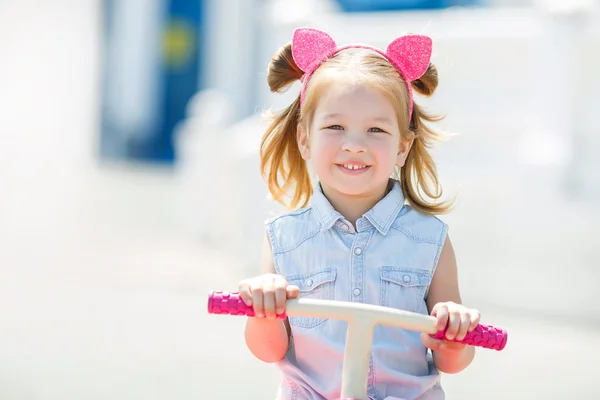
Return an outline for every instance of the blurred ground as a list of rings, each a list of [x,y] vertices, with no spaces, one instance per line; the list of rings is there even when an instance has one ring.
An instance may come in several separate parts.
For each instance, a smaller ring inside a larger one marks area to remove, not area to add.
[[[240,257],[185,233],[178,221],[177,176],[161,168],[98,165],[92,162],[96,118],[94,98],[97,83],[89,78],[97,72],[96,35],[95,2],[46,2],[29,0],[0,8],[0,53],[7,62],[0,63],[0,109],[12,111],[0,113],[0,180],[3,191],[0,201],[0,318],[0,398],[9,400],[84,399],[273,399],[278,374],[274,367],[254,361],[243,344],[243,319],[206,315],[206,295],[209,289],[232,289],[247,272]],[[510,332],[507,348],[502,353],[480,350],[474,364],[462,374],[442,378],[449,399],[599,399],[595,362],[600,356],[600,309],[595,294],[600,278],[593,252],[600,245],[595,229],[600,221],[596,200],[563,196],[561,170],[539,169],[493,160],[479,161],[458,138],[439,159],[449,190],[459,190],[461,203],[455,214],[447,217],[459,260],[464,301],[482,311],[484,322],[504,327]]]

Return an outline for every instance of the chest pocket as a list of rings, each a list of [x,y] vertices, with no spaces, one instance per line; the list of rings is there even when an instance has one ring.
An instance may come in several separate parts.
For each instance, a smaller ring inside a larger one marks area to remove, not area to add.
[[[288,285],[297,285],[300,289],[300,298],[306,298],[328,300],[332,300],[334,295],[334,287],[336,276],[336,270],[332,268],[326,268],[304,274],[287,277]],[[323,323],[327,319],[295,316],[289,316],[288,319],[291,326],[306,328],[313,328]]]
[[[381,279],[381,304],[384,306],[419,313],[427,313],[427,308],[425,298],[432,277],[429,271],[419,269],[387,266],[383,266],[380,271]]]

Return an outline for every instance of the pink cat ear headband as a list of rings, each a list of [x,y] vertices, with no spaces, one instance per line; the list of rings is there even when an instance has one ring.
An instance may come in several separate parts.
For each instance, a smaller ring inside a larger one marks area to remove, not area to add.
[[[344,49],[353,48],[360,48],[369,49],[380,54],[396,68],[406,82],[410,99],[409,110],[409,118],[412,118],[413,104],[413,96],[411,82],[421,77],[426,72],[430,62],[432,50],[432,39],[426,36],[410,34],[398,37],[389,44],[385,52],[377,48],[361,44],[350,44],[338,47],[330,35],[325,32],[312,28],[299,28],[294,31],[292,43],[292,52],[295,63],[304,73],[301,79],[302,84],[300,98],[300,103],[303,103],[307,83],[314,71],[326,60]]]

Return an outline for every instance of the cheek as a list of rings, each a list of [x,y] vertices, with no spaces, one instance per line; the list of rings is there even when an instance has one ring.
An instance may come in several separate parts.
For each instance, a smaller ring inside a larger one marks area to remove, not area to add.
[[[310,143],[311,153],[316,160],[330,161],[327,159],[334,157],[337,153],[340,147],[340,143],[339,136],[331,135],[316,135]]]
[[[382,140],[374,141],[371,145],[371,151],[377,155],[377,157],[383,160],[389,160],[395,162],[397,155],[399,151],[399,145],[398,141],[391,139],[387,140]]]

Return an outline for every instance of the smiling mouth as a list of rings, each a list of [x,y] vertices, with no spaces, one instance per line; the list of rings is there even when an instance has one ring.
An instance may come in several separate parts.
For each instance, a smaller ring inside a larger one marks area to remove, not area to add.
[[[369,165],[357,164],[337,164],[338,167],[342,170],[346,172],[353,173],[359,173],[367,170],[371,167]]]
[[[366,165],[362,165],[346,164],[342,164],[342,168],[343,167],[347,169],[354,170],[358,170],[363,169],[369,167]]]

